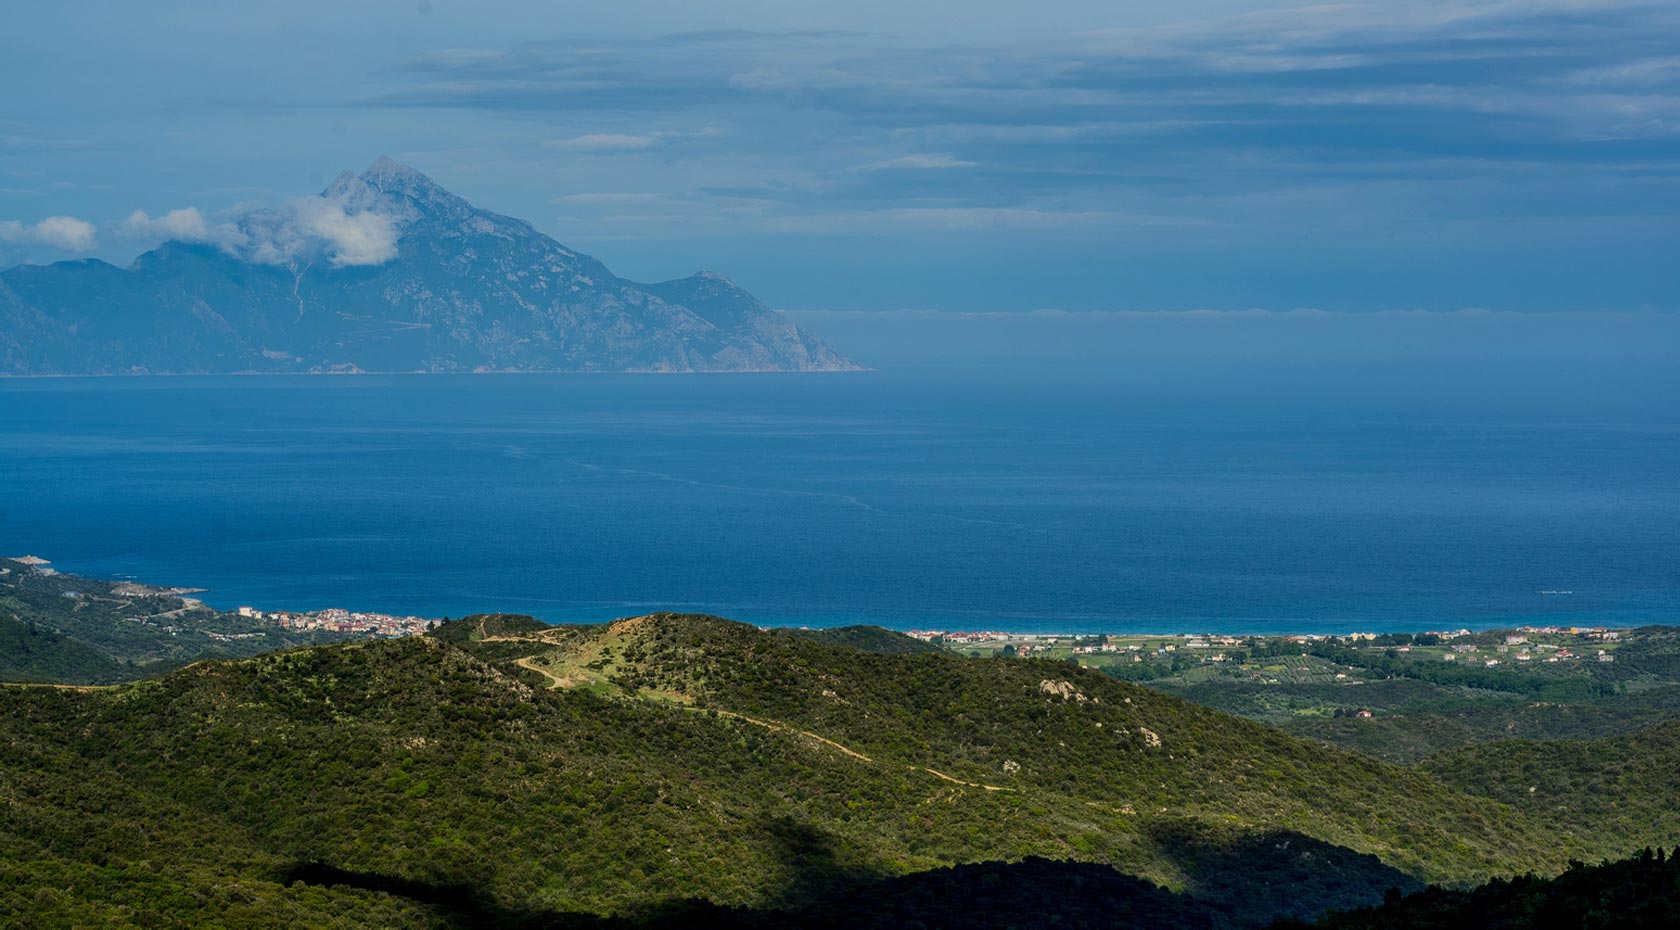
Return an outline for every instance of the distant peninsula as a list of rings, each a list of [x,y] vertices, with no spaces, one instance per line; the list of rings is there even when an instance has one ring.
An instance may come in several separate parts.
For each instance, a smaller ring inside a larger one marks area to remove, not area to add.
[[[159,675],[197,660],[246,657],[303,645],[417,635],[438,624],[430,619],[333,609],[306,611],[266,610],[242,607],[234,611],[217,610],[190,596],[202,589],[151,585],[130,580],[104,580],[57,572],[45,558],[0,556],[0,682],[48,683],[66,686],[105,685]]]
[[[524,221],[481,210],[409,167],[382,156],[362,175],[345,171],[317,197],[304,197],[280,208],[251,211],[228,223],[183,223],[178,235],[123,268],[96,259],[19,266],[0,272],[0,376],[69,375],[414,372],[683,372],[855,370],[859,368],[727,279],[711,272],[651,285],[618,278],[598,260],[568,249]]]

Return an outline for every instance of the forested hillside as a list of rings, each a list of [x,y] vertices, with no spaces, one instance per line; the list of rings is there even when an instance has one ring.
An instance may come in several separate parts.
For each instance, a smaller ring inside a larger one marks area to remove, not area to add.
[[[843,912],[902,923],[921,905],[957,895],[1004,926],[1018,926],[1026,903],[1073,926],[1108,926],[1127,913],[1141,926],[1247,927],[1380,901],[1385,893],[1533,871],[1552,875],[1606,842],[1589,821],[1567,830],[1522,798],[1479,796],[1418,772],[1313,743],[1060,661],[967,658],[909,648],[886,632],[817,638],[706,617],[659,615],[599,626],[550,627],[527,618],[487,615],[444,625],[427,637],[293,649],[244,660],[200,663],[153,680],[82,691],[11,685],[0,697],[0,908],[48,926],[94,923],[382,924],[675,925],[702,914],[740,924],[821,925]],[[1617,821],[1621,843],[1644,844],[1642,832]]]
[[[1475,888],[1462,890],[1434,887],[1407,897],[1392,896],[1382,906],[1333,915],[1316,924],[1324,930],[1666,930],[1680,924],[1680,861],[1659,847],[1622,860],[1590,866],[1574,861],[1565,873],[1549,879],[1532,876],[1495,880]],[[1276,930],[1302,926],[1287,921]]]
[[[1680,719],[1631,734],[1592,740],[1510,740],[1476,745],[1430,757],[1419,768],[1469,793],[1480,794],[1541,816],[1564,829],[1586,829],[1601,837],[1663,835],[1680,836]]]

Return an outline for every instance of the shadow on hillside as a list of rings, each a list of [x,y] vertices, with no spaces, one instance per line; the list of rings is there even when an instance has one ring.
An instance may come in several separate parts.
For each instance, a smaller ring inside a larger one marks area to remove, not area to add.
[[[1187,893],[1237,925],[1259,926],[1281,916],[1307,920],[1329,909],[1345,909],[1380,903],[1389,888],[1408,894],[1424,887],[1415,877],[1384,864],[1379,858],[1284,829],[1258,834],[1220,835],[1192,822],[1155,823],[1148,832],[1158,851],[1175,863],[1187,879]]]
[[[690,927],[739,928],[743,930],[840,930],[844,928],[1014,928],[1050,926],[1072,930],[1146,926],[1163,930],[1235,930],[1265,926],[1278,917],[1312,917],[1328,907],[1351,907],[1380,901],[1387,889],[1416,890],[1418,882],[1371,857],[1288,832],[1222,839],[1193,824],[1157,826],[1151,838],[1190,878],[1189,893],[1174,893],[1101,864],[1030,858],[1016,862],[986,862],[886,878],[861,865],[865,858],[824,832],[793,820],[780,818],[762,828],[783,866],[781,906],[761,909],[726,907],[702,900],[672,899],[621,917],[520,908],[501,903],[470,882],[427,882],[315,863],[300,864],[287,872],[284,881],[385,892],[431,906],[460,927],[573,930],[667,930]]]
[[[672,900],[633,917],[604,917],[592,914],[509,908],[465,884],[429,883],[311,863],[292,868],[284,879],[314,885],[348,887],[391,894],[430,905],[460,927],[526,930],[674,930],[691,927],[733,928],[737,930],[828,930],[917,927],[927,930],[985,930],[1047,926],[1076,930],[1122,927],[1145,927],[1163,930],[1222,930],[1233,925],[1198,902],[1096,864],[1031,858],[1013,863],[985,863],[941,869],[895,878],[864,881],[793,910],[722,907],[705,901]]]
[[[287,884],[298,882],[315,886],[351,888],[388,894],[432,906],[463,927],[548,928],[611,928],[629,926],[612,920],[604,920],[594,915],[509,908],[498,903],[470,884],[426,882],[378,873],[349,870],[317,862],[299,863],[283,873],[282,881]]]
[[[796,908],[807,902],[831,898],[852,889],[881,881],[885,876],[868,865],[869,855],[860,850],[848,849],[839,837],[789,817],[780,817],[766,823],[761,831],[772,847],[774,857],[781,865],[781,891],[774,900],[782,908]]]
[[[654,930],[695,926],[758,928],[823,925],[799,923],[799,915],[814,908],[808,903],[841,900],[858,890],[877,887],[883,879],[860,864],[866,857],[844,848],[838,838],[789,817],[766,822],[759,830],[782,868],[782,891],[775,897],[784,906],[760,910],[720,906],[702,899],[672,899],[623,917],[511,907],[482,892],[480,885],[469,881],[428,882],[377,873],[349,870],[318,862],[298,863],[281,876],[286,884],[299,881],[310,885],[347,887],[390,894],[432,906],[463,927],[525,928]]]

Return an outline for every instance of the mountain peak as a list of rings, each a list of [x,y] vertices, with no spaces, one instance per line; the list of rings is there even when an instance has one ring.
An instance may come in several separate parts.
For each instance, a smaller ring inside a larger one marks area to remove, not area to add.
[[[419,220],[429,219],[457,229],[475,220],[499,219],[474,207],[424,174],[385,155],[381,155],[362,173],[344,172],[322,192],[322,197],[342,203],[351,213],[371,212],[385,215],[405,226]]]
[[[855,367],[740,288],[713,274],[646,286],[619,278],[597,260],[565,248],[523,221],[479,208],[385,154],[360,174],[343,172],[319,194],[324,203],[249,212],[238,221],[239,246],[167,244],[140,257],[128,271],[57,265],[41,271],[8,272],[0,298],[0,337],[53,323],[39,341],[58,354],[38,361],[0,348],[0,373],[80,373],[304,370],[703,371],[848,369]],[[120,306],[137,321],[135,337],[115,345],[76,338],[110,316],[52,316],[35,304],[54,308]],[[13,296],[25,278],[30,292]]]
[[[408,179],[423,178],[424,176],[410,167],[398,162],[386,154],[380,154],[364,174],[364,178],[375,179],[399,178]]]
[[[456,199],[434,181],[420,172],[385,155],[380,155],[358,179],[368,186],[383,193],[401,195],[420,200],[444,199],[451,200]]]

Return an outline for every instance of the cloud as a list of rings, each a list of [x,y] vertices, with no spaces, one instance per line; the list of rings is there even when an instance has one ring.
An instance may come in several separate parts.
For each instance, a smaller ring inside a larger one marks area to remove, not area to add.
[[[1335,184],[1377,219],[1418,219],[1425,213],[1477,214],[1491,205],[1516,216],[1569,197],[1581,211],[1610,202],[1646,211],[1653,181],[1596,183],[1619,163],[1660,163],[1680,157],[1680,76],[1672,37],[1680,30],[1680,8],[1642,2],[1530,2],[1323,5],[1169,26],[1029,37],[998,45],[923,44],[842,33],[763,34],[729,31],[641,40],[526,43],[495,52],[434,54],[390,70],[375,106],[440,107],[592,119],[609,112],[622,128],[552,140],[552,150],[609,154],[655,150],[677,137],[635,127],[725,118],[741,145],[718,149],[735,178],[793,165],[810,174],[813,211],[928,194],[965,208],[1044,210],[1046,199],[1079,200],[1113,213],[1195,210],[1201,220],[1224,216],[1217,200]],[[1515,191],[1505,167],[1520,165],[1533,190]],[[1481,197],[1467,196],[1458,183],[1474,172]]]
[[[1196,220],[1173,216],[1076,209],[1036,209],[993,207],[889,207],[878,209],[764,218],[759,225],[774,232],[818,234],[914,229],[945,232],[1084,229],[1124,225],[1137,228],[1156,227],[1213,228],[1220,224],[1210,220]]]
[[[397,257],[400,232],[396,218],[371,210],[350,212],[343,202],[322,197],[307,197],[294,200],[279,209],[255,211],[242,217],[238,224],[241,241],[231,244],[230,251],[257,262],[282,265],[323,258],[334,267],[380,265]]]
[[[178,208],[155,217],[140,209],[133,211],[117,228],[118,233],[132,240],[153,244],[168,241],[213,245],[230,254],[249,257],[252,238],[242,226],[242,219],[263,211],[258,204],[243,204],[223,213],[219,222],[213,222],[195,207]]]
[[[18,221],[0,221],[0,241],[22,246],[41,246],[67,252],[89,252],[95,247],[97,239],[97,228],[91,223],[70,216],[50,216],[32,225],[26,225]]]
[[[70,151],[89,148],[92,146],[76,140],[49,138],[12,133],[0,133],[0,149],[47,151]]]
[[[723,134],[716,127],[705,127],[694,131],[683,131],[665,130],[647,133],[591,133],[568,138],[549,140],[543,143],[544,148],[568,151],[593,152],[622,152],[648,149],[682,139],[714,138]]]
[[[959,159],[948,153],[912,153],[864,165],[862,170],[871,171],[908,169],[912,170],[929,169],[946,169],[974,167],[976,162]]]
[[[551,140],[543,144],[548,148],[591,152],[635,150],[649,148],[662,141],[662,136],[657,134],[639,135],[604,133],[595,133],[564,139]]]
[[[143,210],[136,210],[117,227],[122,234],[132,239],[212,244],[229,254],[252,261],[280,265],[323,260],[335,267],[380,265],[398,256],[400,221],[375,209],[354,209],[342,200],[316,196],[294,199],[275,209],[246,203],[222,214],[220,221],[212,221],[194,207],[177,208],[155,218]]]
[[[551,202],[558,205],[576,204],[591,205],[651,204],[661,204],[671,199],[667,194],[649,192],[587,192],[554,197]]]
[[[318,197],[296,202],[302,229],[325,243],[330,263],[336,267],[380,265],[397,257],[399,233],[394,219],[376,212],[347,213],[343,205]]]
[[[125,219],[119,228],[123,234],[135,238],[173,240],[189,242],[211,241],[212,235],[211,228],[201,213],[194,207],[173,210],[154,219],[143,210],[136,210]]]

